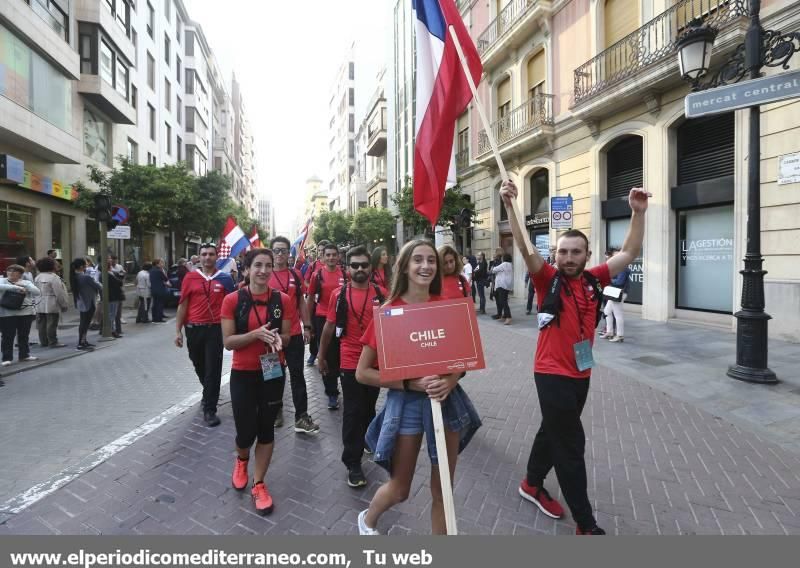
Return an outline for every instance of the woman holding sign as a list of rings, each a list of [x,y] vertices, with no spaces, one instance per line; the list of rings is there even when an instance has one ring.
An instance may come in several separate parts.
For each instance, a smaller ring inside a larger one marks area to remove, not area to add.
[[[232,476],[232,486],[242,492],[248,485],[248,467],[251,447],[257,440],[251,494],[256,511],[263,516],[273,510],[273,501],[264,481],[273,453],[274,423],[281,404],[285,382],[284,363],[282,349],[290,340],[291,324],[296,304],[285,294],[268,286],[273,270],[273,255],[270,249],[254,249],[247,253],[244,263],[250,278],[250,285],[226,296],[222,303],[221,316],[224,347],[234,352],[230,381],[231,402],[236,430],[236,456]]]
[[[363,384],[388,388],[385,406],[370,425],[366,435],[366,443],[374,453],[374,461],[389,471],[391,479],[378,489],[368,508],[358,515],[359,533],[363,535],[377,535],[377,521],[384,512],[408,498],[424,433],[431,462],[432,530],[434,534],[446,534],[445,514],[434,438],[431,400],[441,401],[445,427],[446,446],[451,480],[454,473],[457,455],[468,444],[481,422],[468,396],[458,384],[460,374],[428,376],[390,383],[381,382],[377,364],[377,352],[378,348],[373,320],[366,329],[362,341],[364,347],[357,366],[356,379]],[[429,241],[415,240],[406,244],[401,251],[395,266],[391,292],[385,306],[400,306],[440,300],[442,289],[442,272],[437,251]]]

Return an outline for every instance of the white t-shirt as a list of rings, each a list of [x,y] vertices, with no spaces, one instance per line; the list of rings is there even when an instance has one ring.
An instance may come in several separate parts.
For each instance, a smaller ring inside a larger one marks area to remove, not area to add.
[[[467,280],[467,281],[471,283],[472,279],[473,269],[471,265],[472,264],[466,263],[464,266],[462,274]]]

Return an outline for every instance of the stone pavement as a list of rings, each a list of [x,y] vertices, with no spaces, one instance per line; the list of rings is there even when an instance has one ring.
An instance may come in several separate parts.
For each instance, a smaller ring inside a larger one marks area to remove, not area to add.
[[[784,443],[782,429],[800,405],[787,382],[774,389],[719,379],[723,361],[703,361],[734,339],[705,329],[638,321],[631,317],[625,344],[597,343],[597,367],[583,419],[587,435],[587,462],[590,498],[594,501],[599,523],[613,534],[800,534],[800,454]],[[248,494],[235,492],[229,485],[234,432],[229,402],[221,407],[222,427],[207,429],[194,409],[176,418],[19,514],[0,517],[0,534],[356,534],[356,513],[364,508],[386,474],[371,462],[364,465],[371,486],[360,491],[347,488],[340,459],[340,412],[324,409],[322,383],[315,369],[306,369],[311,413],[321,422],[322,432],[316,437],[297,436],[288,425],[277,433],[275,452],[267,481],[275,500],[275,512],[266,518],[254,514]],[[533,317],[518,317],[514,326],[503,326],[483,317],[480,324],[489,368],[466,377],[463,382],[485,423],[459,459],[455,481],[455,500],[460,532],[467,534],[574,534],[572,520],[553,521],[519,498],[517,489],[540,418],[531,372],[535,333]],[[383,516],[378,529],[393,535],[430,532],[429,463],[423,450],[409,500]],[[762,397],[759,417],[736,411],[746,407],[746,399]],[[553,495],[560,494],[553,474],[545,483]],[[780,345],[788,359],[799,347]],[[702,344],[695,335],[714,338],[714,345]],[[791,371],[788,365],[778,373],[788,379]],[[287,417],[292,413],[287,391]],[[720,412],[705,410],[717,404]],[[725,353],[715,356],[729,362]],[[707,390],[719,390],[717,398]]]

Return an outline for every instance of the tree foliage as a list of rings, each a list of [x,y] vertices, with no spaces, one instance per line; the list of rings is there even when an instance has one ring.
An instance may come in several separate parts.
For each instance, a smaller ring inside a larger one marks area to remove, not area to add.
[[[351,227],[351,232],[356,244],[365,244],[370,250],[376,245],[375,241],[388,242],[392,235],[395,233],[396,223],[395,219],[391,212],[384,208],[374,208],[368,207],[360,209],[354,216]]]
[[[318,217],[314,219],[314,229],[312,235],[314,242],[318,243],[323,240],[327,240],[336,244],[346,244],[352,242],[352,236],[351,229],[353,221],[352,217],[346,213],[341,211],[323,211]]]
[[[431,234],[431,228],[428,220],[417,212],[414,207],[413,186],[411,178],[406,178],[406,185],[391,198],[398,208],[399,214],[405,225],[411,227],[416,234]],[[468,197],[464,195],[459,185],[446,190],[437,225],[448,227],[460,216],[461,212],[465,208],[469,210],[471,220],[475,224],[475,214],[474,205]]]

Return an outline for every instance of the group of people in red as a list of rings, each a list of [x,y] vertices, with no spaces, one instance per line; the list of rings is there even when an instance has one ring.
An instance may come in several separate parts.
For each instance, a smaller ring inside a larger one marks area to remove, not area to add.
[[[246,285],[237,291],[215,268],[216,246],[206,243],[201,249],[202,268],[186,278],[176,321],[176,346],[183,347],[183,327],[187,330],[188,350],[203,387],[204,418],[210,427],[219,423],[215,413],[220,385],[214,374],[221,365],[222,347],[234,351],[230,387],[236,434],[232,486],[243,491],[250,483],[251,451],[254,445],[251,490],[255,511],[265,515],[273,510],[273,499],[264,481],[273,451],[275,422],[281,423],[283,391],[288,367],[295,409],[295,431],[312,435],[320,430],[308,415],[303,363],[305,345],[316,340],[318,364],[331,411],[339,408],[339,381],[343,392],[342,456],[348,485],[357,489],[368,485],[361,464],[365,451],[390,474],[357,520],[360,535],[377,535],[380,515],[408,498],[423,438],[431,461],[432,533],[447,533],[432,420],[431,399],[441,402],[450,477],[454,476],[458,456],[482,424],[470,398],[460,384],[465,374],[438,375],[388,383],[380,381],[372,308],[380,305],[397,306],[470,296],[469,282],[461,276],[460,255],[449,245],[435,249],[431,242],[419,239],[405,244],[391,269],[384,261],[377,279],[371,254],[361,245],[348,250],[343,268],[339,263],[339,251],[334,244],[321,245],[321,262],[303,276],[288,266],[289,240],[276,236],[267,248],[250,250],[245,257]],[[628,195],[633,218],[621,251],[605,263],[586,270],[591,254],[586,236],[576,229],[562,234],[557,242],[555,267],[547,263],[529,243],[511,205],[517,197],[517,187],[509,180],[500,188],[516,243],[537,290],[539,334],[534,365],[534,376],[542,417],[518,494],[552,518],[562,518],[565,510],[544,487],[549,472],[554,469],[565,500],[576,523],[576,535],[601,535],[588,497],[585,459],[585,436],[580,417],[589,393],[594,332],[599,319],[602,289],[640,253],[648,194],[636,187]],[[376,416],[376,404],[381,388],[386,389],[386,402]]]

